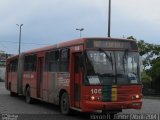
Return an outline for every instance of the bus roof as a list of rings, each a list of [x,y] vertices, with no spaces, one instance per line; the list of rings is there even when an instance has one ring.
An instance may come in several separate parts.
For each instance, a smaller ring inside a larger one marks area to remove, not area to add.
[[[120,38],[115,38],[101,37],[95,37],[91,38],[81,38],[68,41],[63,42],[53,45],[43,47],[34,49],[24,52],[20,53],[23,54],[30,54],[39,52],[44,51],[45,51],[56,48],[62,48],[65,47],[63,48],[70,46],[82,44],[87,40],[99,39],[102,40],[117,40],[128,41],[128,40],[136,42],[135,41],[135,40]],[[17,55],[14,56],[9,58],[9,59],[13,59],[19,56]]]

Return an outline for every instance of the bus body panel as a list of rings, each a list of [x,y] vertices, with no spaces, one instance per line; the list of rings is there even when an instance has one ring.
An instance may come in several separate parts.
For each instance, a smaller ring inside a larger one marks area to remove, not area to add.
[[[24,72],[23,75],[23,92],[25,95],[26,87],[28,86],[28,84],[31,90],[31,97],[36,98],[37,96],[36,94],[37,90],[36,92],[37,85],[36,87],[36,82],[37,76],[36,78],[37,74],[36,72]]]
[[[17,93],[17,73],[15,72],[10,72],[8,76],[9,76],[8,79],[8,81],[10,88],[11,91]]]
[[[22,94],[23,92],[23,87],[22,89],[23,83],[23,73],[24,61],[23,54],[20,54],[19,57],[18,64],[17,77],[17,92],[18,94]]]
[[[59,104],[59,93],[61,89],[62,91],[62,89],[69,93],[69,83],[70,77],[69,73],[59,72],[58,73],[52,72],[48,72],[48,91],[49,101],[50,103]]]
[[[49,102],[49,98],[48,95],[49,91],[48,88],[49,90],[48,85],[49,87],[48,80],[48,73],[47,72],[43,72],[43,100],[47,102]]]
[[[82,110],[85,111],[94,111],[96,107],[97,110],[112,110],[129,109],[141,109],[142,105],[142,89],[141,85],[132,85],[128,86],[124,85],[118,86],[112,85],[114,86],[107,86],[111,88],[111,95],[109,94],[109,96],[103,95],[103,87],[99,86],[83,86],[82,89],[82,93],[83,95],[81,99],[83,99],[82,103],[81,101]],[[136,95],[139,95],[139,98],[136,98]],[[95,99],[93,101],[92,99],[93,95]],[[115,87],[117,89],[116,92],[114,91]],[[133,105],[136,103],[137,103],[137,105]],[[106,93],[108,92],[109,93],[109,88],[108,91]],[[116,95],[116,100],[115,98]]]

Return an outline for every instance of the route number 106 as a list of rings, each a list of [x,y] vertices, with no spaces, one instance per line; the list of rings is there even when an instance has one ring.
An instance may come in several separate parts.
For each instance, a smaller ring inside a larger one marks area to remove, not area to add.
[[[101,89],[91,89],[91,93],[94,94],[101,94]]]

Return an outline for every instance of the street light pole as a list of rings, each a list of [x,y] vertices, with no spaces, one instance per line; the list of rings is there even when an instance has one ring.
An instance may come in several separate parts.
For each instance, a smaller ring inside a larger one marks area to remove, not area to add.
[[[109,0],[109,4],[108,17],[108,37],[110,37],[110,33],[111,21],[111,0]]]
[[[85,28],[77,29],[79,28],[75,29],[80,31],[80,39],[81,37],[81,33],[84,29]]]
[[[20,27],[19,38],[19,53],[20,55],[21,47],[21,29],[23,25],[24,24],[18,25],[20,24],[15,24]]]

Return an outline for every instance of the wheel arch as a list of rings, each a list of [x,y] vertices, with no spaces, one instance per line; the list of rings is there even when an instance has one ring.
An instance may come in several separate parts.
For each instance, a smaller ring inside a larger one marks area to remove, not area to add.
[[[68,94],[67,90],[63,89],[61,89],[59,93],[59,106],[60,104],[61,98],[64,93],[67,93]]]

